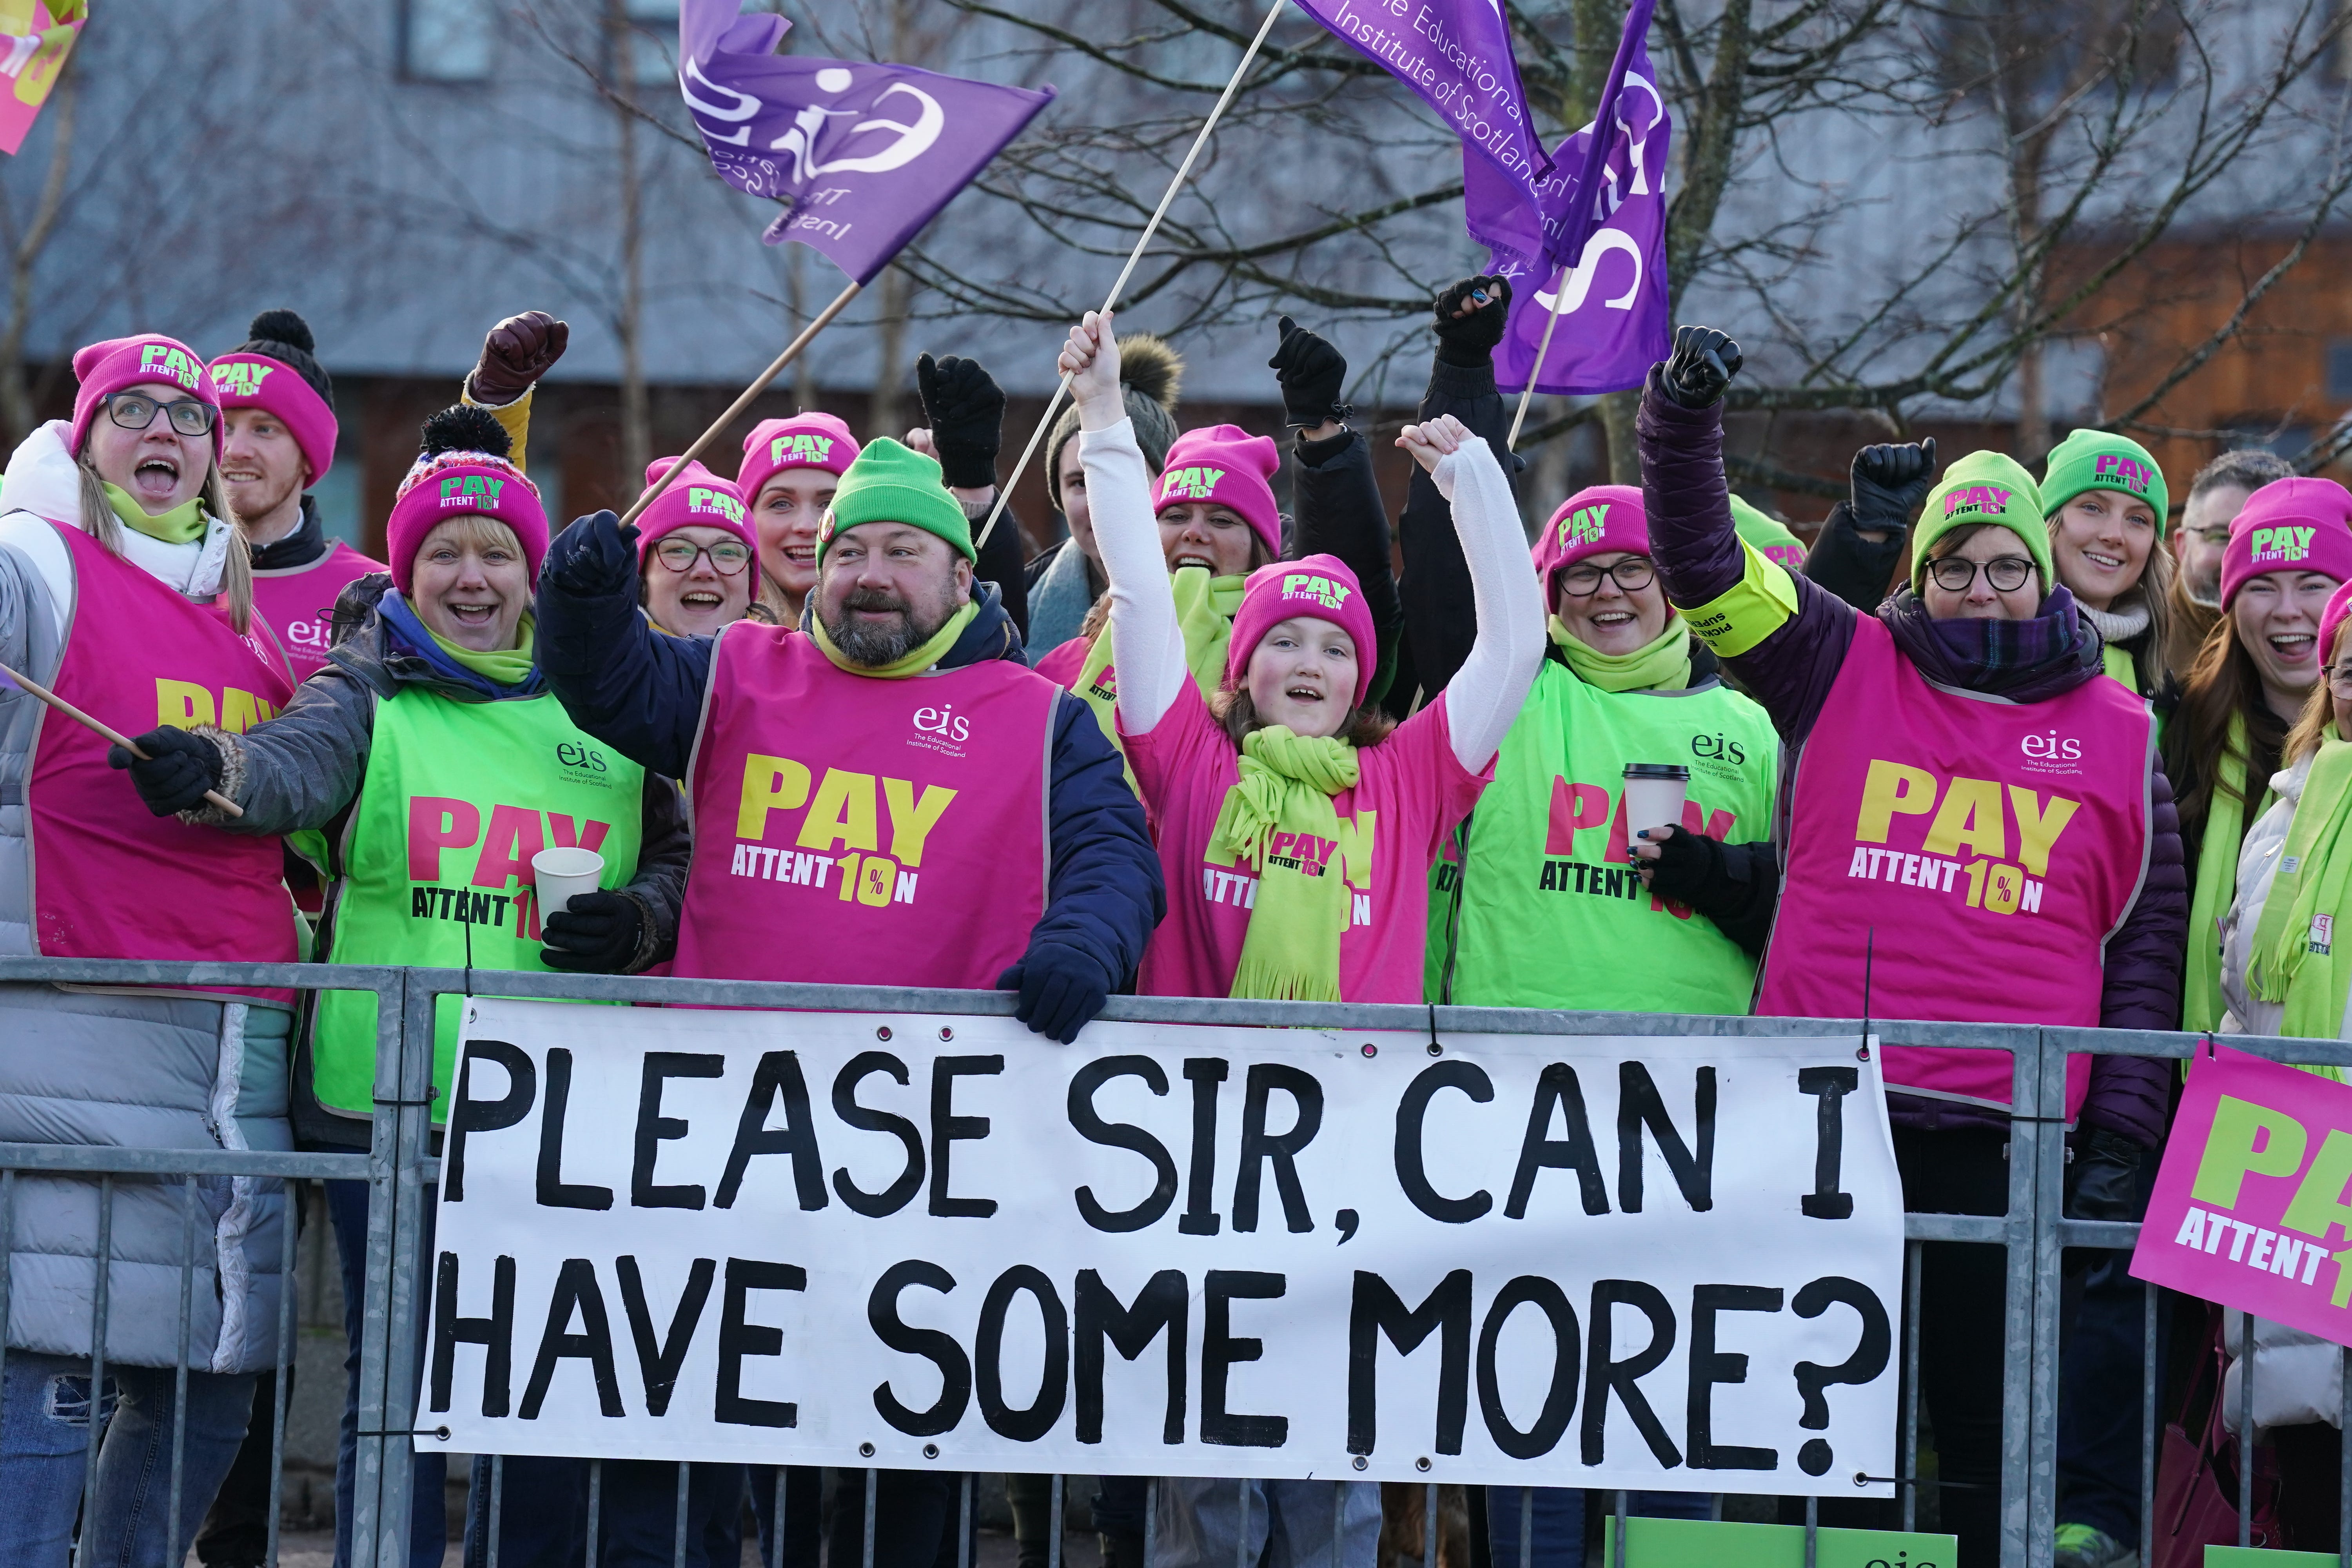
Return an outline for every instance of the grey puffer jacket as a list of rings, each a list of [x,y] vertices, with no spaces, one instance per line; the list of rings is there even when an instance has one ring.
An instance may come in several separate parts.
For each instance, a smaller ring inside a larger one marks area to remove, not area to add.
[[[286,1094],[290,1013],[244,1000],[0,984],[0,1141],[161,1149],[290,1149]],[[274,1364],[286,1208],[279,1182],[208,1177],[198,1181],[191,1288],[190,1365],[196,1372],[247,1373]],[[35,431],[10,460],[2,484],[12,510],[0,518],[0,661],[46,685],[55,680],[77,608],[71,559],[47,519],[79,520],[79,476],[58,421]],[[12,1282],[5,1342],[9,1348],[81,1357],[92,1350],[100,1193],[97,1178],[19,1173],[7,1243]],[[107,1359],[121,1364],[161,1367],[176,1363],[185,1194],[178,1182],[116,1177],[112,1200]],[[29,696],[0,693],[0,954],[33,952],[25,796],[40,710]],[[216,593],[226,541],[218,535],[177,547],[130,534],[124,555],[174,590],[208,600]],[[124,810],[142,810],[124,780]]]
[[[371,574],[346,585],[332,613],[338,637],[324,667],[304,682],[281,714],[238,735],[200,731],[222,753],[221,788],[245,813],[232,821],[209,805],[185,815],[189,820],[239,832],[279,835],[306,830],[325,830],[338,873],[350,811],[365,779],[379,704],[409,688],[467,703],[509,700],[517,691],[538,696],[544,688],[499,689],[461,668],[412,648],[383,609],[388,600],[400,608],[387,574]],[[644,917],[638,948],[625,967],[634,973],[664,960],[673,950],[692,846],[679,792],[669,781],[650,777],[641,794],[641,837],[635,879],[617,891],[637,904]],[[370,1123],[324,1108],[311,1092],[307,1041],[294,1061],[291,1115],[303,1147],[366,1148]],[[321,933],[331,931],[337,903],[331,901]],[[340,900],[345,884],[336,881],[330,900]]]

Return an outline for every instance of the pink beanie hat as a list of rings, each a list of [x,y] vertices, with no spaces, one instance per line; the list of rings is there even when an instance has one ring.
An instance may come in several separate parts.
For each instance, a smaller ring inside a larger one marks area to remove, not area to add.
[[[1272,563],[1249,574],[1233,626],[1223,683],[1225,689],[1238,689],[1244,686],[1249,661],[1270,629],[1283,621],[1303,616],[1328,621],[1349,633],[1356,647],[1358,674],[1353,704],[1361,707],[1380,658],[1375,630],[1358,577],[1335,555],[1318,553],[1295,561]]]
[[[220,405],[201,357],[184,344],[161,334],[141,334],[93,343],[76,351],[72,364],[78,383],[68,449],[79,454],[91,424],[105,398],[116,393],[144,384],[172,384],[218,411]],[[213,434],[214,451],[217,458],[223,437],[216,418]]]
[[[1556,599],[1556,574],[1578,562],[1601,553],[1627,552],[1646,557],[1652,553],[1641,488],[1623,485],[1600,485],[1588,488],[1571,496],[1555,511],[1530,552],[1549,607]]]
[[[2352,580],[2352,492],[2331,479],[2298,477],[2274,480],[2257,489],[2231,524],[2221,571],[2221,604],[2227,609],[2241,587],[2252,577],[2277,572],[2317,572],[2342,583]]]
[[[1234,425],[1221,425],[1185,431],[1170,447],[1165,466],[1154,489],[1154,512],[1172,505],[1211,503],[1229,508],[1247,522],[1272,555],[1280,556],[1282,550],[1280,518],[1269,480],[1281,465],[1278,447],[1270,437],[1254,437]]]
[[[844,420],[825,413],[803,413],[788,419],[770,419],[759,423],[745,439],[743,458],[734,486],[747,507],[755,505],[761,488],[777,473],[795,468],[814,468],[840,477],[862,450]]]
[[[2352,613],[2352,580],[2347,580],[2332,596],[2323,612],[2317,647],[2319,662],[2324,668],[2336,662],[2334,646],[2336,635]]]
[[[231,352],[214,361],[208,373],[213,390],[222,409],[260,408],[283,421],[311,471],[311,486],[325,476],[333,462],[339,426],[333,410],[297,370],[279,360],[256,353]]]
[[[412,589],[415,555],[433,529],[443,521],[469,513],[499,521],[511,528],[525,556],[529,574],[534,584],[550,540],[549,523],[537,488],[504,457],[478,449],[431,450],[432,423],[427,424],[428,449],[402,479],[386,528],[388,559],[395,587],[405,596]]]
[[[725,530],[735,535],[757,557],[758,542],[748,519],[748,510],[734,483],[711,473],[698,461],[688,463],[685,470],[639,518],[641,565],[659,540],[682,526],[708,526]],[[673,456],[656,459],[646,469],[646,485],[649,489],[679,460]]]

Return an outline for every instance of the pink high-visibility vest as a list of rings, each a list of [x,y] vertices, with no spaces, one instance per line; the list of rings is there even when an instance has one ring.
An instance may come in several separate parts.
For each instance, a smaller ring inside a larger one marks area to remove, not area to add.
[[[1059,688],[1010,659],[902,679],[874,679],[837,669],[810,637],[743,620],[725,627],[718,641],[689,777],[695,843],[674,968],[677,976],[987,989],[1023,955],[1047,899],[1049,756]]]
[[[43,709],[26,795],[35,951],[45,956],[190,961],[294,962],[297,951],[293,908],[281,878],[281,840],[152,816],[126,774],[107,765],[108,742],[87,728]],[[79,528],[51,522],[67,543],[75,577],[74,608],[54,689],[58,696],[126,734],[208,723],[236,733],[274,716],[291,696],[281,653],[259,615],[243,637],[232,629],[225,603],[196,604],[112,553]],[[290,992],[240,989],[236,993],[290,1005]]]
[[[2097,1026],[2105,947],[2137,900],[2149,860],[2154,722],[2146,703],[2111,680],[2091,679],[2058,698],[2026,704],[1931,685],[1874,616],[1864,616],[1798,764],[1792,794],[1788,865],[1756,1011],[1762,1016],[1853,1017]],[[1999,1051],[1889,1047],[1884,1068],[1890,1090],[2008,1109],[2012,1085],[2011,1057]],[[2068,1058],[2066,1110],[2073,1121],[2087,1094],[2090,1058]]]
[[[253,573],[254,599],[283,640],[296,682],[299,682],[324,666],[331,635],[331,611],[338,595],[351,582],[369,574],[388,570],[339,540],[317,560],[305,566]]]

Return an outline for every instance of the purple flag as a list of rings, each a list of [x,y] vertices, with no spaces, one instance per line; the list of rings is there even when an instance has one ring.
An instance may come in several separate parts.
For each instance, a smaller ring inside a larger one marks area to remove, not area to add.
[[[1530,213],[1537,205],[1538,184],[1553,169],[1535,132],[1512,49],[1509,24],[1500,0],[1298,0],[1301,8],[1332,33],[1395,76],[1433,107],[1461,139],[1468,163],[1474,152]]]
[[[1052,100],[1053,92],[1007,88],[897,65],[774,55],[789,21],[773,14],[740,15],[741,0],[682,0],[680,23],[681,90],[717,172],[737,189],[786,204],[762,237],[770,245],[796,240],[822,252],[859,283],[867,282]]]
[[[1465,226],[1490,252],[1489,270],[1512,279],[1515,295],[1510,324],[1494,356],[1498,387],[1515,391],[1526,387],[1555,307],[1559,317],[1535,384],[1542,392],[1572,395],[1619,391],[1641,385],[1651,364],[1667,355],[1671,333],[1665,250],[1666,204],[1663,184],[1673,130],[1647,58],[1644,41],[1654,0],[1635,0],[1595,120],[1555,148],[1556,172],[1539,189],[1541,223],[1531,218],[1514,188],[1496,179],[1475,161],[1465,158]]]

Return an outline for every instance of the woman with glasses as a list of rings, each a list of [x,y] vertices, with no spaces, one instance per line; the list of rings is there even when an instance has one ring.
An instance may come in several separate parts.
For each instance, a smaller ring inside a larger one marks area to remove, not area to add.
[[[638,520],[642,603],[654,626],[675,636],[709,637],[750,613],[757,580],[751,570],[759,547],[745,506],[736,486],[693,461]],[[679,459],[665,457],[646,470],[648,489]]]
[[[1866,616],[1738,544],[1723,467],[1721,399],[1741,360],[1725,333],[1685,326],[1644,389],[1638,426],[1651,540],[1670,601],[1769,712],[1796,760],[1781,803],[1786,872],[1758,999],[1759,1015],[2168,1028],[2175,1016],[2186,904],[2177,825],[2147,702],[2102,675],[2102,644],[2055,574],[2043,507],[2031,476],[2005,455],[1977,451],[1953,464],[1926,500],[1911,583]],[[1924,1390],[1937,1437],[1945,1526],[1958,1536],[1962,1568],[1996,1561],[2000,1503],[2004,1261],[1996,1248],[1929,1243],[1923,1272]],[[2012,1065],[2001,1052],[1891,1047],[1882,1060],[1906,1206],[1915,1212],[2004,1213]],[[2069,1058],[2063,1113],[2079,1130],[2072,1181],[2125,1184],[2163,1132],[2167,1085],[2162,1063],[2105,1056]]]
[[[2314,691],[2322,660],[2316,637],[2326,605],[2339,585],[2352,577],[2352,495],[2331,480],[2298,478],[2277,480],[2256,489],[2231,525],[2220,568],[2221,616],[2190,667],[2165,738],[2167,766],[2179,784],[2183,835],[2194,869],[2180,1028],[2210,1032],[2221,1021],[2218,923],[2232,905],[2245,826],[2270,806],[2268,782],[2282,764],[2286,736]]]
[[[323,828],[331,847],[330,892],[319,943],[328,962],[587,973],[638,972],[670,952],[690,848],[677,791],[577,730],[547,686],[535,657],[531,590],[550,534],[538,490],[509,459],[509,436],[487,409],[461,405],[425,421],[422,453],[401,482],[386,529],[390,573],[359,579],[341,600],[358,622],[277,718],[239,733],[156,730],[139,741],[153,760],[131,765],[150,813],[192,824],[213,843],[245,844],[255,835]],[[331,992],[318,996],[292,1074],[295,1122],[310,1147],[365,1149],[374,1104],[377,1000],[365,993]],[[573,895],[563,911],[537,907],[533,857],[560,847],[590,849],[601,858],[598,891]],[[582,1510],[562,1471],[511,1495],[547,1498],[547,1510],[508,1510],[508,1534],[577,1530]],[[444,1529],[437,1485],[418,1488],[412,1560],[438,1562]],[[436,1107],[448,1105],[460,999],[445,998],[436,1027]],[[353,1338],[338,1468],[338,1495],[348,1500],[356,1447],[357,1340]],[[207,788],[229,797],[244,814],[230,820],[203,798]]]
[[[1718,680],[1709,656],[1695,669],[1692,635],[1658,583],[1640,489],[1613,484],[1583,489],[1556,510],[1532,553],[1550,614],[1545,661],[1499,752],[1494,778],[1471,817],[1450,837],[1433,882],[1426,975],[1429,998],[1467,1005],[1738,1015],[1748,1012],[1773,889],[1745,887],[1717,903],[1727,926],[1653,893],[1643,875],[1671,826],[1711,842],[1718,874],[1727,866],[1719,846],[1765,837],[1770,827],[1780,744],[1764,710]],[[1670,822],[1629,816],[1628,769],[1647,764],[1683,770],[1685,799]],[[1730,912],[1735,906],[1756,916],[1746,925]]]
[[[275,1364],[285,1204],[279,1184],[241,1179],[197,1188],[194,1258],[186,1254],[187,1194],[177,1182],[117,1182],[103,1215],[97,1179],[23,1172],[16,1179],[9,1275],[15,1280],[0,1394],[0,1563],[64,1563],[82,1504],[99,1234],[110,1224],[104,1399],[110,1409],[79,1540],[91,1559],[163,1568],[171,1534],[186,1549],[246,1435],[257,1373]],[[219,407],[202,359],[175,340],[145,333],[80,349],[73,417],[37,426],[8,461],[0,528],[0,663],[126,732],[163,723],[243,730],[274,714],[293,693],[284,654],[253,605],[249,559],[221,493]],[[107,743],[0,681],[0,952],[62,957],[285,963],[297,957],[296,925],[275,837],[230,837],[142,812],[110,764]],[[0,984],[0,1142],[202,1148],[289,1148],[284,1086],[294,998],[287,992],[76,988]],[[179,1441],[184,1459],[179,1518],[172,1521],[152,1457]],[[183,1260],[193,1264],[185,1404],[177,1397]]]

